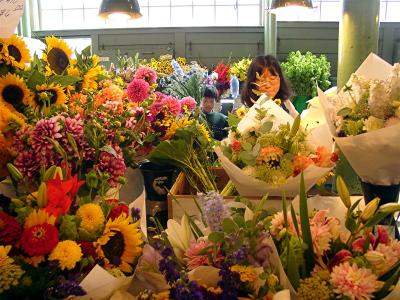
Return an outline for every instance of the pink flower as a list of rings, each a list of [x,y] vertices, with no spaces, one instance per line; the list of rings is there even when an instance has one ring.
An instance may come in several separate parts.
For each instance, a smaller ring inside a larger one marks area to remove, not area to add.
[[[281,211],[277,213],[276,213],[273,218],[271,222],[270,232],[272,236],[279,239],[279,236],[278,236],[282,229],[284,229],[284,216],[282,211]],[[288,212],[287,215],[288,220],[289,230],[291,234],[297,235],[292,216],[290,212]],[[296,215],[297,221],[299,225],[300,223],[300,219],[298,215]],[[301,228],[299,226],[300,235],[302,234],[301,232]]]
[[[181,104],[178,99],[175,98],[171,96],[167,96],[162,100],[162,104],[165,109],[171,114],[175,116],[179,114],[181,110]]]
[[[334,292],[343,296],[346,296],[353,300],[369,300],[373,298],[373,294],[377,291],[383,286],[383,282],[378,281],[377,276],[369,269],[364,268],[360,268],[355,264],[350,265],[350,262],[345,262],[333,268],[331,275],[331,283],[334,287]]]
[[[150,89],[149,83],[142,79],[133,79],[129,84],[127,88],[127,95],[129,99],[133,102],[137,102],[139,103],[143,101],[147,98],[149,97],[149,93]]]
[[[99,160],[97,167],[101,172],[107,172],[110,176],[108,182],[112,188],[113,187],[117,186],[118,181],[119,177],[123,176],[126,170],[126,165],[125,165],[122,152],[118,145],[111,146],[114,150],[116,152],[112,154],[108,152],[101,152]]]
[[[313,217],[310,221],[311,233],[313,244],[314,251],[316,255],[322,256],[326,251],[330,249],[331,242],[337,238],[339,234],[339,220],[335,218],[331,218],[326,216],[328,211],[326,210],[319,210]]]
[[[184,254],[188,261],[187,265],[190,271],[200,266],[211,266],[219,263],[224,259],[221,253],[218,249],[216,257],[213,257],[211,262],[209,258],[209,255],[213,256],[215,252],[213,248],[210,247],[214,245],[212,242],[205,240],[201,240],[196,242],[194,241],[191,242],[189,247]],[[206,253],[200,254],[204,249]]]
[[[372,233],[369,233],[369,236],[370,244],[368,248],[369,250],[373,250],[376,249],[379,244],[383,244],[387,245],[390,244],[391,240],[389,235],[387,231],[384,226],[379,225],[378,227],[377,225],[377,232],[375,237]],[[364,251],[365,237],[361,237],[354,241],[352,245],[353,251],[364,253]]]
[[[182,98],[180,102],[181,106],[181,113],[189,112],[194,110],[196,108],[197,104],[196,100],[192,97],[189,96],[187,97]]]
[[[53,145],[48,139],[56,140],[62,137],[61,132],[60,134],[61,127],[58,121],[58,117],[53,117],[49,119],[42,119],[37,122],[32,132],[31,138],[32,140],[32,147],[34,151],[43,155],[47,155],[49,150],[53,150]]]
[[[135,73],[134,78],[137,79],[142,79],[146,81],[150,85],[155,84],[157,80],[157,74],[152,68],[143,66],[145,67],[139,67]]]

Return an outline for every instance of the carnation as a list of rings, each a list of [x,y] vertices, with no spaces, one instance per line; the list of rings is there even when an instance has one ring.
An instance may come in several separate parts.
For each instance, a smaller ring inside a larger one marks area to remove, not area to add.
[[[187,265],[190,271],[200,266],[210,266],[219,261],[223,261],[222,253],[218,250],[217,257],[214,258],[212,257],[214,253],[214,249],[211,246],[214,244],[212,242],[205,240],[201,240],[196,242],[192,241],[189,246],[189,247],[184,254],[188,261]],[[211,261],[210,258],[213,258]]]
[[[150,89],[149,83],[142,79],[133,79],[129,84],[127,88],[127,95],[129,99],[133,102],[137,102],[139,103],[143,101],[147,98],[149,97],[149,93]]]
[[[373,298],[373,294],[379,290],[383,286],[383,282],[378,281],[377,276],[369,269],[363,268],[359,268],[355,263],[351,264],[347,261],[334,267],[331,274],[331,283],[334,288],[334,292],[340,295],[348,297],[353,300],[368,300]]]
[[[139,67],[135,73],[134,78],[137,79],[142,79],[144,80],[151,85],[155,84],[157,80],[157,74],[152,68],[143,66],[144,67]]]

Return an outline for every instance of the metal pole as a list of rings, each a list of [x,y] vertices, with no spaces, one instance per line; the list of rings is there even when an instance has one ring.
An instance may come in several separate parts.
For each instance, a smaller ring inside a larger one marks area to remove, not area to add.
[[[265,0],[265,4],[264,11],[265,15],[264,24],[264,53],[276,56],[277,49],[276,45],[277,37],[277,26],[276,15],[272,13],[269,12],[269,11],[271,0]]]
[[[338,71],[337,76],[339,89],[345,85],[351,74],[355,72],[360,65],[371,52],[378,53],[379,25],[379,18],[380,0],[342,0],[342,17],[339,26],[339,42]]]

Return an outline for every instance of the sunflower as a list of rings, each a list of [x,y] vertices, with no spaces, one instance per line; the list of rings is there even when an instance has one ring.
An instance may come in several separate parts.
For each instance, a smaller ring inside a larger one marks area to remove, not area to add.
[[[171,138],[175,135],[176,131],[178,128],[182,128],[191,125],[193,122],[193,120],[190,120],[186,117],[182,117],[177,121],[173,121],[168,128],[164,137],[166,140]]]
[[[211,138],[210,133],[207,127],[203,122],[201,125],[200,123],[197,127],[202,136],[209,142],[211,141]]]
[[[68,67],[71,63],[72,50],[67,44],[64,40],[55,38],[54,36],[45,37],[45,41],[47,46],[45,51],[43,54],[42,58],[46,63],[46,75],[58,74],[59,75],[63,73]]]
[[[22,113],[27,105],[28,106],[35,107],[36,105],[32,94],[26,85],[22,78],[14,74],[8,73],[0,78],[0,103],[2,103],[12,111],[16,111]]]
[[[63,88],[59,85],[53,84],[53,83],[49,85],[47,84],[37,85],[36,87],[37,93],[35,98],[36,102],[40,103],[40,106],[44,106],[42,105],[47,102],[47,103],[51,105],[60,106],[66,103],[67,97],[65,93]]]
[[[15,110],[12,106],[7,103],[4,103],[0,101],[0,132],[2,132],[9,127],[10,123],[16,122],[14,123],[16,123],[21,127],[25,125],[25,116]]]
[[[1,42],[2,46],[1,53],[2,51],[2,56],[8,64],[20,69],[24,69],[26,64],[30,62],[30,54],[26,44],[22,38],[14,34],[9,38],[3,39]]]
[[[98,88],[98,84],[97,81],[98,75],[102,74],[102,70],[101,66],[97,66],[88,70],[88,72],[83,76],[82,89],[88,90],[89,91],[93,91],[97,89]]]
[[[142,250],[141,246],[142,242],[140,231],[138,227],[138,222],[130,223],[130,218],[124,214],[122,214],[114,220],[109,219],[102,235],[94,244],[96,248],[96,252],[100,258],[103,258],[105,262],[106,268],[118,267],[122,271],[126,273],[131,273],[133,270],[130,264],[134,263],[135,259],[141,254]]]

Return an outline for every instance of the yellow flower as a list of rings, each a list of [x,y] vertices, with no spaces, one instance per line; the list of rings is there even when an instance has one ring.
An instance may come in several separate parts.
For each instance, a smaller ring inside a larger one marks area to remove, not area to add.
[[[0,246],[0,295],[5,291],[18,284],[20,278],[24,273],[24,272],[19,265],[14,264],[14,260],[8,256],[9,251],[11,250],[11,246]]]
[[[40,100],[40,106],[44,106],[45,103],[51,106],[55,105],[56,106],[61,106],[65,104],[67,99],[67,97],[65,93],[63,88],[59,85],[53,83],[49,85],[47,84],[37,85],[36,87],[38,98],[38,103]]]
[[[24,227],[27,228],[33,227],[35,225],[47,223],[47,224],[54,225],[56,220],[55,216],[49,214],[45,211],[41,209],[32,211],[27,217],[26,216]]]
[[[200,123],[197,127],[199,131],[207,141],[211,141],[211,138],[210,133],[207,127],[203,122],[201,125]]]
[[[45,37],[45,41],[47,46],[42,56],[43,61],[47,64],[46,67],[46,75],[49,76],[53,74],[62,74],[68,67],[71,63],[72,50],[63,39],[58,39],[53,36]]]
[[[277,105],[281,106],[282,102],[281,99],[277,98],[278,99],[274,99],[274,101]]]
[[[165,290],[167,291],[163,291],[158,293],[153,296],[154,300],[167,300],[171,299],[169,297],[169,290]]]
[[[187,117],[183,117],[176,121],[171,122],[168,128],[164,137],[164,139],[169,139],[175,135],[177,129],[180,128],[185,127],[193,123],[193,120],[189,120],[189,118]]]
[[[1,132],[8,127],[11,122],[15,122],[21,127],[25,125],[25,116],[18,112],[11,106],[6,103],[4,103],[0,101],[0,132]]]
[[[25,257],[24,256],[24,261],[28,264],[34,267],[38,267],[39,264],[44,261],[44,257],[43,255],[41,256]]]
[[[100,60],[98,56],[94,54],[93,56],[92,54],[92,64],[95,66],[99,64]]]
[[[178,57],[176,60],[181,67],[185,66],[187,63],[187,62],[186,58],[182,57]]]
[[[222,293],[222,289],[219,287],[209,287],[208,286],[207,291],[210,292],[215,295],[218,295]]]
[[[88,71],[83,77],[82,88],[89,91],[93,91],[97,89],[98,85],[97,80],[98,75],[102,74],[103,70],[102,70],[101,66],[97,66],[88,70]]]
[[[334,174],[331,170],[330,172],[329,172],[318,180],[316,184],[316,185],[320,186],[324,185],[329,178],[335,175]]]
[[[67,72],[68,75],[70,76],[74,76],[79,77],[81,75],[80,72],[79,68],[75,66],[70,65],[72,66],[68,67]]]
[[[81,249],[79,245],[74,241],[70,240],[66,240],[58,243],[56,247],[52,251],[49,256],[50,261],[54,260],[58,260],[61,270],[66,270],[64,269],[70,270],[74,268],[77,262],[79,262],[83,254]]]
[[[30,62],[30,54],[26,44],[22,38],[14,34],[9,38],[2,39],[0,42],[3,45],[2,50],[2,57],[6,62],[8,64],[20,69],[24,69],[26,64]]]
[[[0,103],[4,104],[10,111],[16,111],[22,113],[26,106],[36,107],[33,95],[26,85],[23,79],[17,75],[9,73],[0,78]]]
[[[240,276],[240,280],[243,282],[249,282],[251,283],[258,279],[257,273],[255,271],[253,267],[249,266],[248,266],[235,265],[230,268],[232,272],[238,273]]]
[[[130,264],[132,264],[138,258],[142,251],[141,245],[142,243],[141,233],[138,227],[138,222],[134,223],[130,223],[130,217],[122,214],[113,220],[109,219],[106,225],[103,233],[94,244],[97,253],[99,257],[104,259],[105,267],[108,268],[118,267],[122,271],[126,273],[131,273],[133,270]],[[114,265],[116,257],[120,258],[120,261],[118,265]]]
[[[84,229],[91,233],[95,232],[99,229],[100,229],[104,222],[105,222],[105,218],[102,210],[100,206],[96,204],[90,203],[89,203],[82,206],[77,210],[76,214],[81,220],[80,226]]]
[[[247,112],[247,108],[245,106],[241,106],[240,108],[236,110],[236,114],[239,118],[243,118],[246,114]]]

